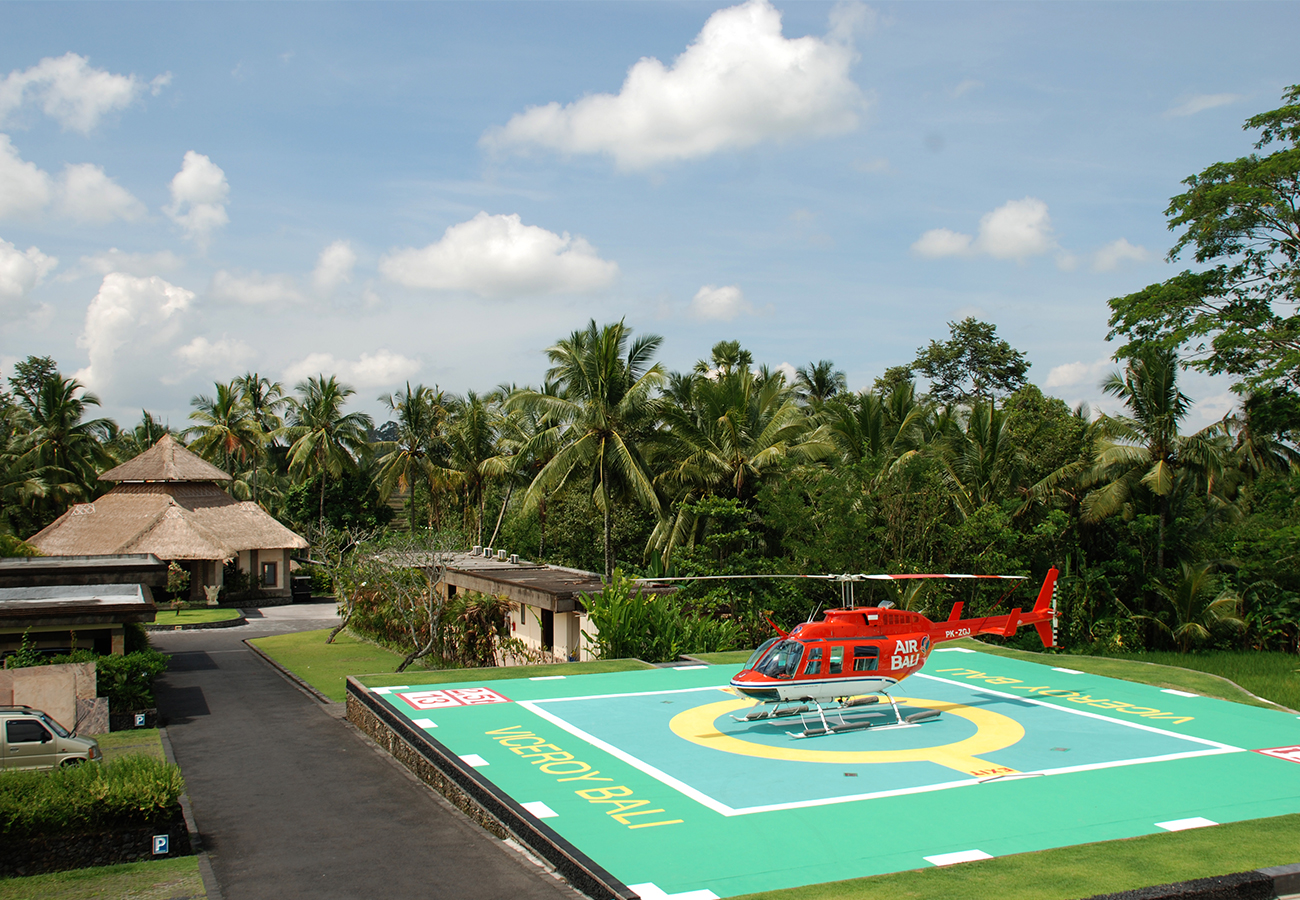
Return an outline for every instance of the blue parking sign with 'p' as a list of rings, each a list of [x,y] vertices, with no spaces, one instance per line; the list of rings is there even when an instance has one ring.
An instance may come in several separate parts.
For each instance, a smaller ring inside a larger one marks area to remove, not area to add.
[[[153,854],[158,855],[169,854],[169,835],[164,834],[153,836]]]

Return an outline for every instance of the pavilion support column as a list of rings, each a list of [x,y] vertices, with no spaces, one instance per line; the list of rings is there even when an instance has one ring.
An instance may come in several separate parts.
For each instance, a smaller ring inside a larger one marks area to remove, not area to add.
[[[123,625],[118,624],[111,627],[111,654],[120,656],[125,654],[125,630]]]

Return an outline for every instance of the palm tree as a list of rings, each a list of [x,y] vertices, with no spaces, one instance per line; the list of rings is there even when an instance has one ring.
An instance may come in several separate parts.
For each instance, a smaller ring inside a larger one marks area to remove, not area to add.
[[[374,426],[370,415],[357,412],[344,414],[342,410],[347,398],[356,392],[353,388],[340,384],[335,376],[326,377],[322,374],[298,383],[295,389],[298,396],[288,400],[288,424],[280,431],[290,442],[289,452],[290,472],[304,482],[314,477],[320,477],[320,525],[325,525],[324,504],[326,480],[356,468],[357,456],[368,452],[368,432]]]
[[[412,388],[408,381],[405,391],[378,398],[397,416],[397,440],[374,443],[372,450],[381,455],[377,460],[377,484],[381,499],[386,503],[394,490],[410,493],[410,530],[413,535],[416,527],[416,484],[424,483],[430,492],[430,527],[432,520],[437,482],[447,460],[448,446],[445,432],[449,411],[446,397],[442,391],[419,384]]]
[[[653,415],[652,392],[665,381],[661,367],[650,363],[663,338],[652,334],[634,339],[623,321],[599,327],[593,319],[585,329],[578,330],[546,351],[552,365],[545,377],[559,386],[558,397],[531,390],[521,391],[510,400],[512,408],[531,409],[555,422],[549,429],[558,449],[534,479],[523,501],[524,510],[534,509],[544,497],[582,474],[590,474],[594,499],[604,516],[604,553],[606,578],[613,573],[612,530],[612,499],[616,490],[624,491],[660,515],[662,506],[638,444],[640,436],[651,426]]]
[[[978,401],[969,411],[965,429],[955,429],[939,447],[945,471],[945,479],[952,490],[953,501],[962,517],[966,518],[987,504],[1008,497],[1018,486],[1025,463],[1024,452],[1014,445],[1009,426],[1011,418],[991,401]]]
[[[1120,512],[1132,512],[1133,499],[1145,492],[1153,496],[1159,517],[1156,569],[1164,569],[1165,534],[1171,510],[1172,494],[1176,488],[1202,488],[1210,501],[1225,502],[1220,491],[1229,454],[1228,438],[1220,422],[1187,436],[1179,434],[1179,424],[1187,414],[1191,401],[1177,386],[1177,360],[1172,350],[1146,348],[1131,360],[1124,373],[1115,372],[1101,384],[1104,391],[1123,400],[1131,416],[1103,416],[1101,427],[1105,435],[1087,479],[1098,486],[1085,497],[1082,507],[1084,521],[1097,521]]]
[[[247,408],[256,427],[262,433],[257,445],[254,458],[252,489],[252,500],[259,503],[258,479],[263,448],[274,440],[273,436],[283,424],[279,414],[288,402],[281,383],[272,381],[254,372],[250,372],[233,380],[232,385],[239,391],[241,400]]]
[[[190,438],[190,449],[226,470],[232,477],[251,459],[255,460],[262,436],[261,432],[241,398],[239,390],[233,382],[229,384],[215,383],[216,397],[200,395],[191,398],[191,405],[195,408],[188,418],[200,424],[188,428],[185,435]]]
[[[474,534],[475,543],[481,544],[488,484],[494,479],[506,473],[509,463],[502,455],[497,442],[500,411],[492,402],[470,390],[452,421],[447,435],[449,451],[448,470],[455,485],[463,491],[466,527]]]
[[[801,402],[807,403],[818,409],[828,400],[847,391],[847,384],[845,372],[835,369],[834,364],[831,360],[821,360],[806,367],[797,367],[794,385],[795,394]]]
[[[84,386],[76,378],[65,378],[56,372],[42,380],[31,396],[21,395],[19,401],[24,414],[26,433],[19,437],[23,466],[30,469],[43,469],[53,483],[58,484],[69,499],[78,497],[91,498],[97,494],[97,473],[115,463],[105,445],[115,437],[118,428],[111,420],[104,418],[82,420],[88,407],[101,405],[98,396],[84,391]]]
[[[171,433],[169,426],[155,419],[148,410],[142,409],[140,422],[133,429],[120,431],[112,450],[121,461],[127,461],[151,448],[163,435]]]
[[[688,405],[675,400],[659,404],[663,427],[654,443],[653,457],[661,470],[655,482],[678,500],[676,516],[662,520],[652,539],[666,561],[680,542],[693,540],[702,524],[687,510],[697,499],[711,495],[749,502],[767,476],[790,463],[812,463],[834,453],[834,444],[827,426],[817,427],[785,385],[783,375],[762,369],[756,374],[746,366],[716,366],[713,376],[696,378]]]
[[[1152,622],[1177,642],[1181,653],[1187,653],[1195,643],[1202,643],[1210,637],[1212,629],[1219,624],[1243,630],[1247,625],[1241,616],[1242,599],[1231,589],[1224,590],[1211,597],[1215,583],[1213,577],[1215,562],[1208,562],[1197,566],[1180,563],[1180,579],[1170,585],[1158,581],[1153,584],[1154,589],[1167,605],[1173,620],[1172,625],[1152,616],[1134,616],[1133,618]]]

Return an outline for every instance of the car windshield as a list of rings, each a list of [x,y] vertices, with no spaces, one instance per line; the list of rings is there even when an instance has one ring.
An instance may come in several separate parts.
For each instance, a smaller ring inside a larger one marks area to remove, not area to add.
[[[804,645],[796,641],[781,641],[773,646],[755,667],[755,672],[770,677],[792,677],[796,671],[804,650]]]
[[[67,738],[71,736],[69,732],[47,715],[42,714],[40,718],[55,734],[62,738]]]
[[[773,637],[765,642],[751,655],[743,668],[746,670],[754,668],[764,655],[780,638]]]

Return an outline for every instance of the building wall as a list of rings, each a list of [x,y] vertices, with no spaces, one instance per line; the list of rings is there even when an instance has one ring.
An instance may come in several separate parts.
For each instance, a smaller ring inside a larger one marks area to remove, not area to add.
[[[544,611],[540,608],[518,603],[511,603],[510,624],[512,636],[523,641],[531,653],[547,654],[546,662],[589,661],[595,658],[587,648],[587,642],[582,635],[583,631],[595,632],[595,626],[591,624],[585,612],[557,613],[553,614],[553,646],[545,649],[542,644]]]

